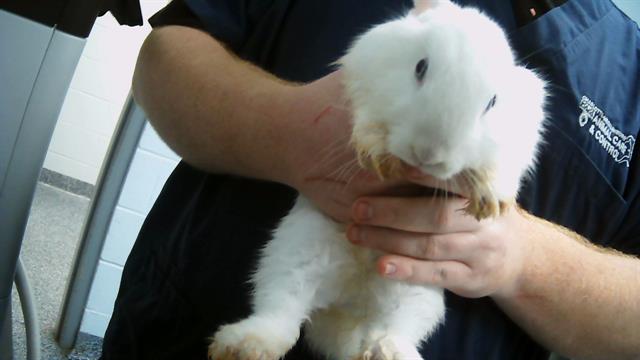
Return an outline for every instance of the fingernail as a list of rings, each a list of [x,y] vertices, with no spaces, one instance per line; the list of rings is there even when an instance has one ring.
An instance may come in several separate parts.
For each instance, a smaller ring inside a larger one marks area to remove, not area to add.
[[[363,221],[371,219],[373,214],[373,210],[371,206],[366,202],[360,202],[356,207],[356,218]]]
[[[361,243],[364,241],[364,233],[361,229],[356,226],[351,226],[348,231],[348,238],[351,242],[356,244]]]
[[[386,263],[385,266],[384,270],[384,274],[387,276],[392,275],[396,273],[397,269],[396,265],[392,263]]]

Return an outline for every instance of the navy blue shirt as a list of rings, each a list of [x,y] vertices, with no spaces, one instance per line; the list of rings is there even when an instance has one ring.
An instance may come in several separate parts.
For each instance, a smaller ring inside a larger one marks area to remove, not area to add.
[[[457,1],[480,8],[504,26],[520,61],[538,70],[550,81],[549,124],[534,177],[525,183],[518,200],[523,207],[534,214],[570,228],[594,242],[633,254],[640,254],[640,170],[638,150],[634,145],[640,128],[640,36],[637,26],[607,0],[571,0],[524,27],[517,28],[509,1]],[[205,359],[209,336],[221,325],[238,320],[250,314],[248,277],[256,262],[259,248],[269,239],[270,232],[293,204],[296,191],[279,184],[202,172],[182,162],[168,181],[145,222],[126,265],[114,312],[105,337],[103,353],[104,359]],[[187,6],[176,0],[152,20],[153,25],[178,24],[202,28],[227,45],[233,52],[283,79],[300,82],[312,81],[332,71],[330,64],[342,55],[355,36],[373,25],[404,13],[411,7],[412,1],[386,0],[351,1],[347,0],[185,0]],[[506,316],[490,298],[467,299],[446,292],[447,319],[421,350],[426,359],[546,359],[549,354]],[[285,359],[316,359],[300,341]]]

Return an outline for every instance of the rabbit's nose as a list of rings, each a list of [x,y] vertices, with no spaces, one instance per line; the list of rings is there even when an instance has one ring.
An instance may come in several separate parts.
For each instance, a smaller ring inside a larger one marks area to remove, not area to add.
[[[439,151],[425,147],[412,146],[412,158],[418,165],[423,166],[436,166],[444,164],[442,151]]]

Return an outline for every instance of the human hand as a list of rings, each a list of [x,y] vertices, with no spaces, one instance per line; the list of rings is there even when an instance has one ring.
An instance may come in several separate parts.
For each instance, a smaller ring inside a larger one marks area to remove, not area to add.
[[[474,298],[485,296],[511,296],[517,292],[527,249],[527,242],[523,232],[526,218],[520,210],[511,207],[501,216],[479,221],[462,211],[468,201],[462,197],[368,197],[357,199],[352,209],[353,222],[347,230],[348,239],[355,244],[379,250],[387,254],[379,258],[377,267],[380,274],[388,278],[414,283],[444,287],[461,296]],[[428,186],[434,186],[434,179],[427,176],[417,176],[413,173],[412,182]],[[454,189],[458,193],[464,193],[464,189]]]
[[[300,129],[296,132],[301,135],[292,140],[292,151],[288,160],[291,164],[289,185],[295,188],[303,195],[308,198],[325,214],[340,222],[347,222],[350,218],[350,211],[352,204],[359,196],[377,194],[407,194],[420,188],[405,180],[389,180],[383,181],[370,171],[362,169],[357,160],[355,151],[350,143],[352,129],[351,114],[343,94],[340,71],[336,71],[314,82],[298,87],[295,96],[297,105],[291,114],[300,119]]]

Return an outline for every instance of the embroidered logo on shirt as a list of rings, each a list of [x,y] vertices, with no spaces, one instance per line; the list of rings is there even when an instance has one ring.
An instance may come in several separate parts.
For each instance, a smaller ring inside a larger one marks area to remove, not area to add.
[[[592,100],[585,96],[582,96],[579,106],[582,111],[578,120],[579,126],[585,128],[589,123],[588,132],[617,163],[624,163],[628,168],[635,143],[635,139],[633,136],[624,134],[614,127],[602,110],[597,107]]]

